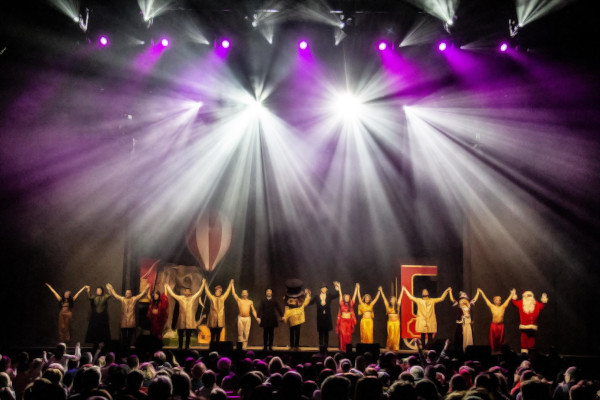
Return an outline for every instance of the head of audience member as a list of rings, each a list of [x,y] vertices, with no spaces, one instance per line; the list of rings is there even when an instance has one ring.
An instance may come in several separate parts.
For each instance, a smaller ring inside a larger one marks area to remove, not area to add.
[[[543,382],[536,378],[522,382],[521,387],[521,392],[522,400],[550,400],[551,398],[550,390],[549,385]]]
[[[279,392],[282,398],[287,399],[300,398],[300,393],[301,395],[303,381],[301,376],[298,372],[294,371],[287,371],[283,376],[282,381],[282,385]]]
[[[417,393],[415,387],[409,382],[402,381],[398,381],[391,385],[388,391],[389,400],[417,400]]]
[[[311,399],[312,399],[315,392],[315,391],[319,390],[319,388],[315,381],[310,380],[306,380],[303,382],[302,389],[302,393],[306,398]]]
[[[230,372],[231,370],[231,361],[228,357],[223,357],[218,360],[217,364],[217,368],[220,373],[226,374]]]
[[[167,360],[166,355],[163,351],[156,351],[153,356],[153,360],[156,364],[158,366],[162,366],[166,361]]]
[[[578,371],[576,367],[573,366],[568,368],[567,369],[564,374],[564,382],[567,383],[572,383],[577,382],[577,375]]]
[[[90,365],[92,363],[93,359],[91,352],[83,352],[80,359],[80,366]]]
[[[82,379],[82,387],[83,391],[90,391],[98,388],[100,384],[101,378],[101,372],[98,367],[94,366],[87,369],[83,372]]]
[[[405,371],[399,374],[397,381],[405,383],[413,384],[415,383],[415,379],[413,375],[408,371]]]
[[[340,371],[343,373],[348,373],[352,367],[352,364],[350,360],[348,359],[342,359],[340,363]]]
[[[0,372],[0,388],[6,387],[10,387],[12,386],[12,382],[9,375],[5,372]]]
[[[422,367],[417,365],[410,368],[409,373],[414,377],[414,381],[417,382],[421,381],[424,377],[424,371]]]
[[[596,394],[599,388],[595,385],[590,382],[581,380],[570,388],[569,392],[570,400],[594,400],[598,398]]]
[[[467,382],[464,376],[460,374],[456,374],[451,377],[449,384],[449,391],[452,392],[459,392],[466,391],[468,387],[467,386]]]
[[[209,399],[210,400],[227,400],[227,394],[223,389],[219,388],[215,388],[210,392]]]
[[[150,384],[148,388],[148,400],[167,400],[171,397],[173,390],[171,380],[167,376],[157,375]]]
[[[259,374],[252,371],[246,373],[240,378],[239,387],[239,393],[242,398],[249,398],[252,394],[256,387],[262,384],[263,382]]]
[[[182,400],[186,400],[190,397],[191,391],[191,381],[189,376],[183,371],[177,371],[171,375],[172,389],[172,393],[174,397],[177,396]]]
[[[439,400],[440,396],[434,383],[428,379],[422,379],[415,384],[415,388],[417,393],[417,396],[423,400]]]
[[[139,368],[139,359],[137,355],[133,354],[128,357],[126,363],[130,370],[135,370]]]
[[[142,387],[144,379],[144,375],[138,370],[133,370],[127,374],[126,381],[126,385],[128,389],[135,391],[137,391]]]
[[[325,369],[330,369],[337,372],[338,365],[337,364],[334,358],[330,356],[326,357],[323,364]]]
[[[369,376],[365,377],[358,378],[355,387],[353,400],[364,400],[375,399],[382,396],[383,391],[383,387],[380,381],[376,377]]]
[[[351,383],[349,379],[345,377],[333,375],[326,378],[321,386],[321,394],[322,400],[348,400],[349,398],[350,385]]]
[[[269,375],[280,372],[284,365],[282,360],[278,357],[277,356],[272,358],[269,362],[268,367],[268,371]]]
[[[215,373],[211,370],[206,370],[202,376],[201,380],[202,382],[203,387],[210,389],[214,388],[216,383],[216,377]]]
[[[51,367],[49,367],[42,375],[43,378],[47,379],[52,383],[58,385],[62,384],[63,374],[60,369]]]
[[[190,370],[191,372],[191,378],[194,379],[201,379],[202,375],[206,372],[206,367],[204,363],[200,362],[195,362],[193,366],[192,366]]]

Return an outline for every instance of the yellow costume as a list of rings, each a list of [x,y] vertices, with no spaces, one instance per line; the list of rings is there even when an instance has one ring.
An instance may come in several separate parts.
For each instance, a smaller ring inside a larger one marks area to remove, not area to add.
[[[373,304],[371,303],[369,304],[363,303],[359,305],[358,310],[359,315],[363,315],[360,322],[360,337],[361,343],[373,343],[374,340],[373,335],[373,320],[374,316],[373,309]]]
[[[386,306],[386,312],[388,316],[387,329],[387,339],[386,346],[388,350],[393,351],[399,351],[400,333],[400,320],[398,312],[394,307],[390,307]]]

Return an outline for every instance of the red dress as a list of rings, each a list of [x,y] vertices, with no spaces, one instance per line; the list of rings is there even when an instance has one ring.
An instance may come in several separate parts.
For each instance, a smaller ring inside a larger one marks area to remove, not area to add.
[[[338,334],[339,342],[339,347],[341,351],[346,351],[346,346],[352,342],[352,336],[356,323],[356,318],[353,307],[354,307],[354,302],[350,300],[350,303],[344,303],[341,299],[338,314],[336,328],[336,333]],[[346,318],[343,317],[343,314],[346,314]]]
[[[162,335],[164,328],[166,322],[168,318],[168,298],[165,294],[161,294],[160,299],[156,301],[152,299],[149,306],[147,315],[150,320],[151,324],[151,334],[159,339],[162,339]]]

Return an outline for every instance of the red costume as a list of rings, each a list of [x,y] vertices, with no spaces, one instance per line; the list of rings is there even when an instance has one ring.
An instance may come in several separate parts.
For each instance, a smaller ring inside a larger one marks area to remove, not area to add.
[[[518,308],[520,316],[520,323],[519,328],[521,331],[521,349],[526,351],[527,350],[535,347],[535,334],[538,328],[537,321],[540,311],[544,308],[546,300],[544,295],[542,295],[542,302],[536,301],[533,297],[533,293],[529,291],[523,292],[523,298],[530,298],[530,300],[517,300],[513,297],[512,304]]]
[[[336,328],[336,332],[339,338],[339,347],[341,351],[346,351],[346,346],[352,342],[352,336],[356,323],[356,318],[353,307],[354,307],[354,302],[344,303],[342,299],[340,302],[337,320]]]
[[[147,315],[150,320],[151,324],[151,334],[162,340],[162,335],[164,328],[166,322],[168,318],[168,298],[165,294],[161,294],[158,300],[151,299],[150,304]]]

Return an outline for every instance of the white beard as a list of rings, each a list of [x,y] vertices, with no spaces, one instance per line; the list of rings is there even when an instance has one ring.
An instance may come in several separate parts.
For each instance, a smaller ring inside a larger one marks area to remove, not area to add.
[[[533,313],[535,308],[536,302],[537,301],[533,298],[528,298],[530,299],[523,299],[523,309],[524,313],[529,314]]]

